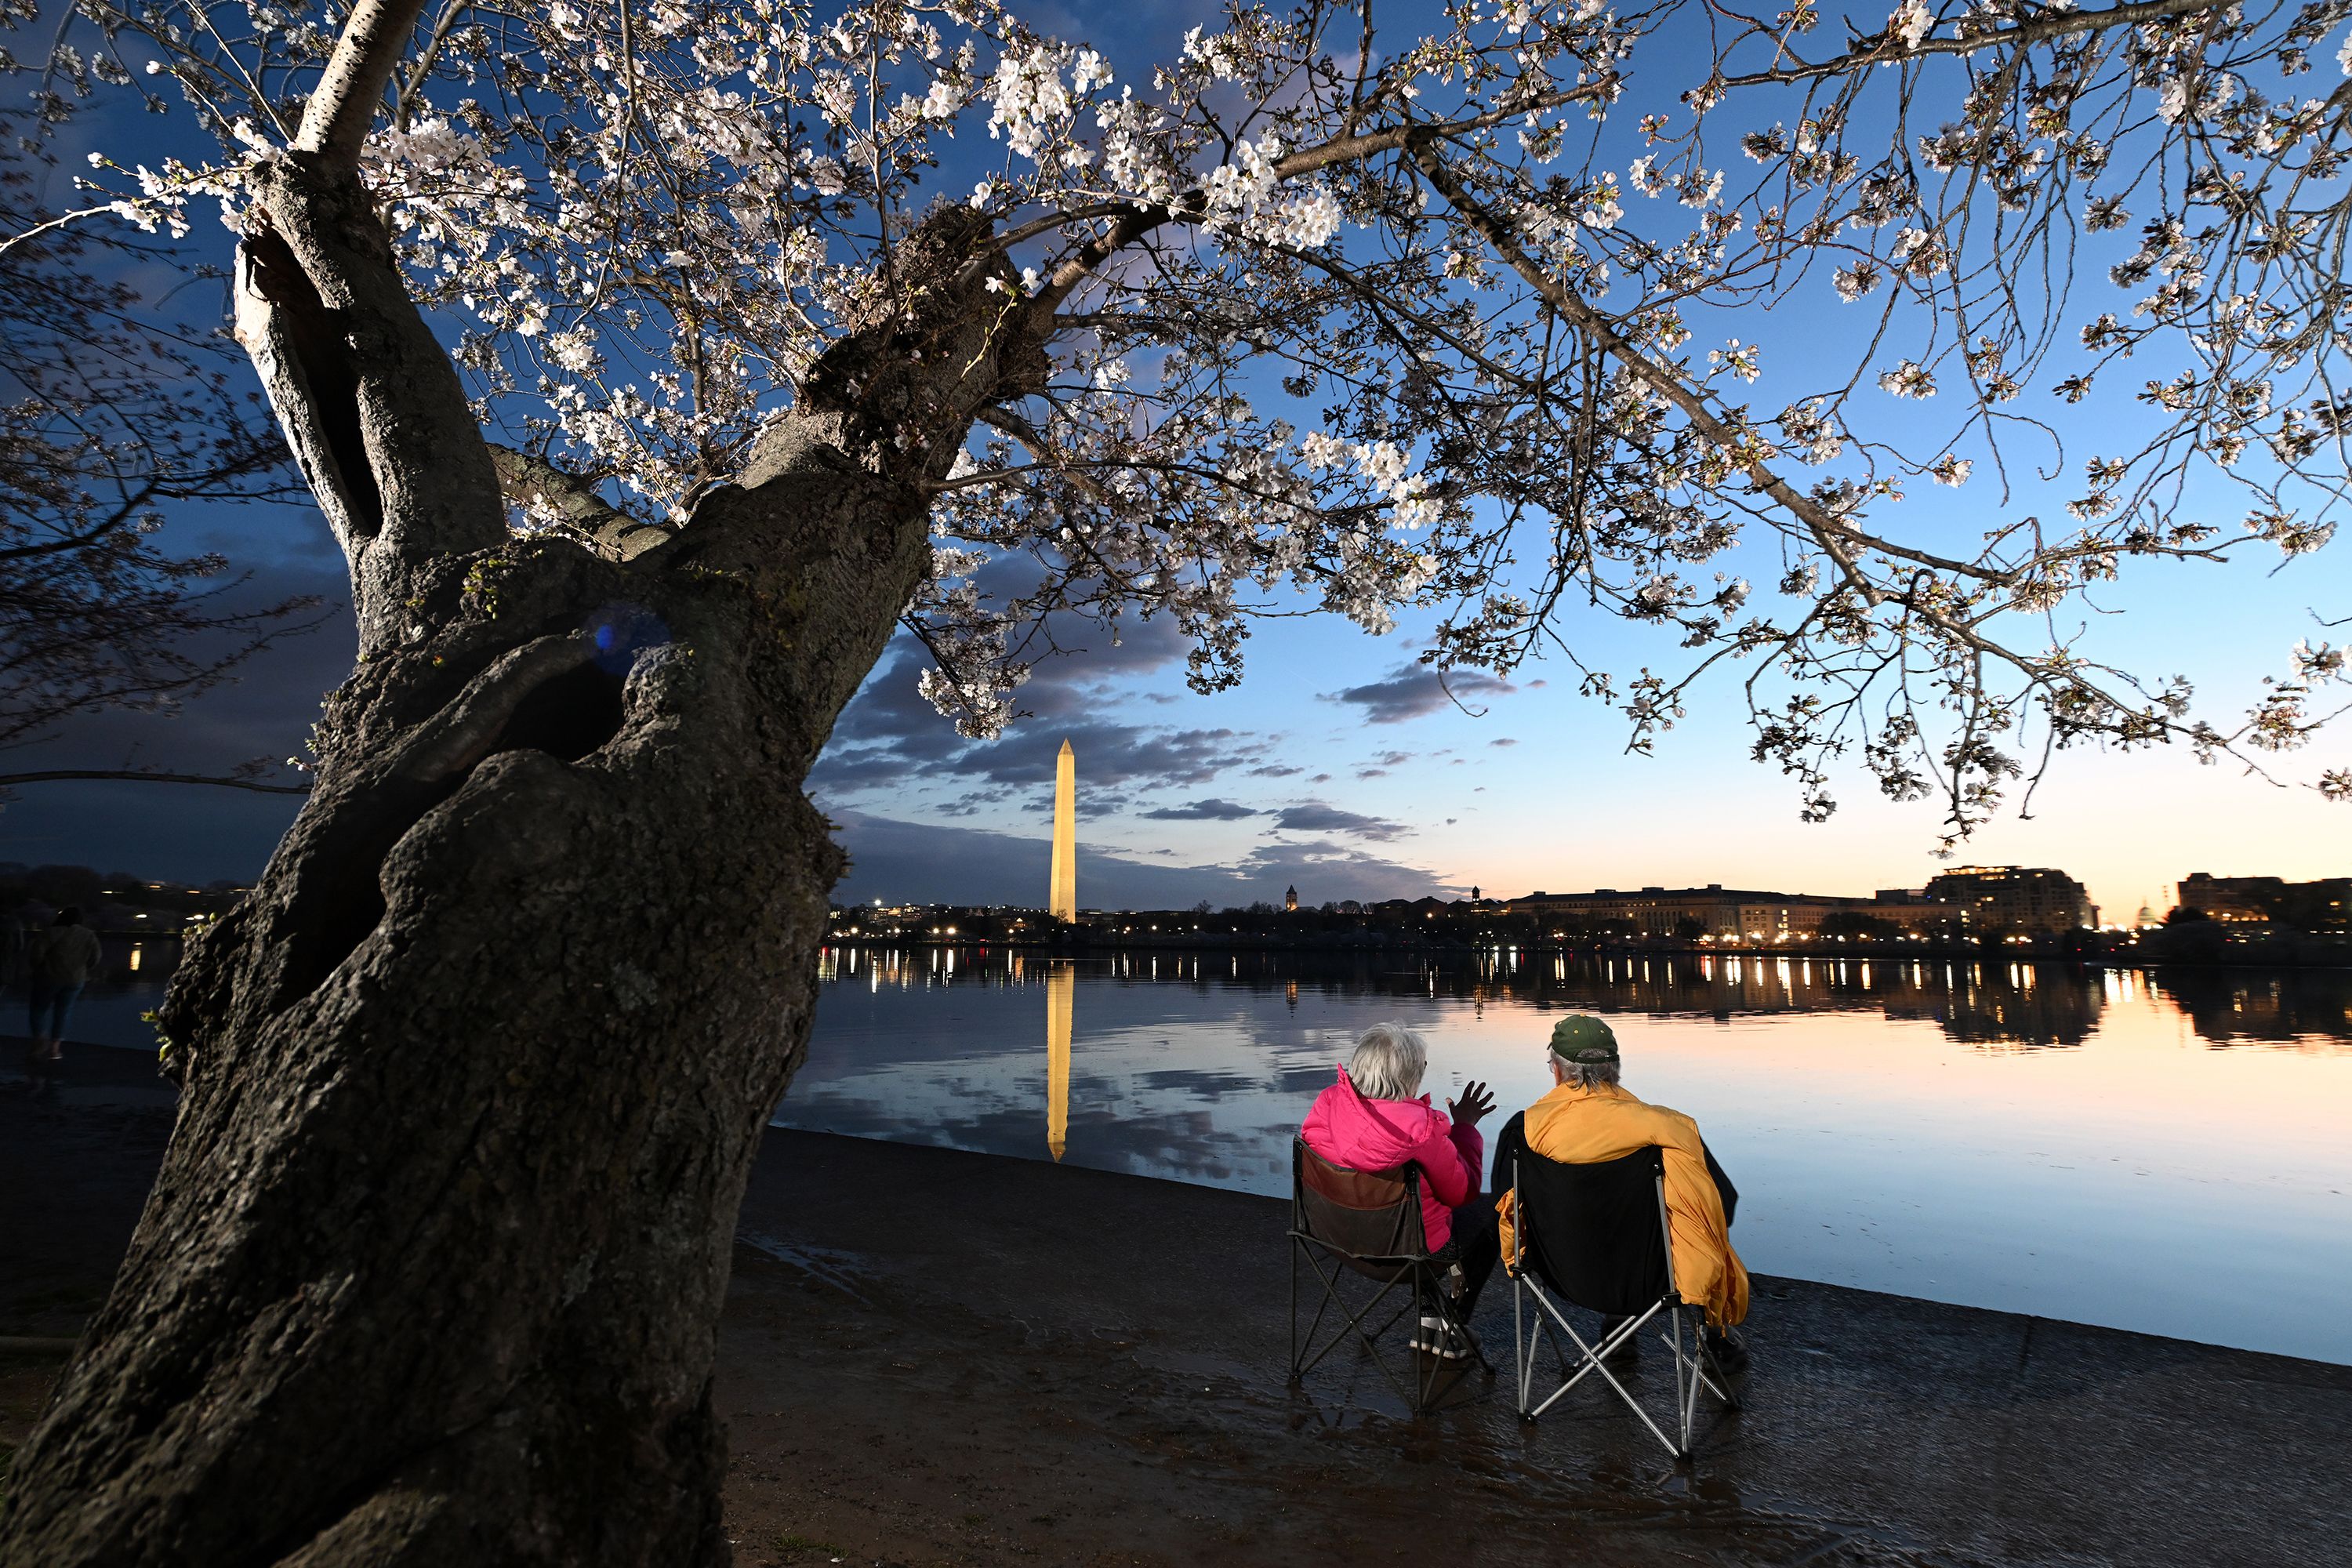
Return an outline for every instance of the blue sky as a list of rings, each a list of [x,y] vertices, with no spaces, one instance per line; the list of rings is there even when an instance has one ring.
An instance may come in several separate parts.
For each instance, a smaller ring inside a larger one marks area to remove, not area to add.
[[[1795,790],[1773,769],[1753,763],[1729,679],[1704,686],[1687,721],[1646,756],[1626,755],[1621,718],[1576,692],[1573,671],[1545,664],[1451,704],[1413,664],[1415,626],[1378,639],[1328,616],[1267,623],[1252,640],[1250,674],[1239,689],[1207,699],[1186,692],[1174,641],[1138,635],[1113,657],[1073,658],[1024,692],[1036,713],[992,744],[965,745],[916,707],[910,650],[896,647],[845,718],[814,787],[821,805],[915,824],[852,873],[845,896],[923,897],[930,854],[979,833],[1025,841],[985,846],[982,859],[1013,882],[1002,898],[1042,900],[1054,756],[1066,734],[1077,752],[1084,844],[1092,853],[1162,868],[1204,867],[1201,895],[1223,901],[1230,879],[1267,899],[1293,881],[1308,902],[1472,886],[1494,892],[1706,882],[1841,894],[1920,884],[1935,873],[1936,808],[1885,803],[1856,770],[1838,778],[1841,810],[1823,826],[1800,822]],[[2125,918],[2190,871],[2338,876],[2352,868],[2352,813],[2301,787],[2275,788],[2226,762],[2208,768],[2176,748],[2126,756],[2089,751],[2061,755],[2023,821],[2014,806],[1980,833],[1968,859],[2064,867],[2087,881],[2111,918]],[[2100,647],[2120,660],[2187,674],[2219,704],[2251,699],[2313,605],[2352,600],[2340,553],[2324,552],[2267,577],[2262,568],[2161,568],[2115,596],[2097,630]],[[1675,651],[1621,623],[1596,616],[1571,625],[1590,657],[1629,664]],[[1118,905],[1172,884],[1082,861],[1081,903]],[[2307,778],[2339,745],[2286,758],[2288,777]]]
[[[1054,753],[1066,735],[1076,748],[1083,805],[1080,902],[1116,906],[1276,899],[1294,882],[1305,900],[1706,882],[1843,894],[1920,883],[1935,872],[1936,805],[1885,804],[1856,770],[1835,778],[1842,810],[1825,826],[1800,823],[1793,785],[1749,760],[1733,677],[1715,679],[1651,757],[1625,755],[1622,721],[1577,693],[1575,670],[1555,660],[1500,682],[1456,679],[1457,707],[1414,663],[1431,623],[1413,616],[1385,638],[1324,616],[1265,622],[1250,642],[1250,676],[1237,690],[1204,699],[1183,689],[1181,646],[1158,623],[1043,669],[1023,696],[1034,713],[989,745],[963,743],[914,696],[915,650],[895,644],[845,718],[812,792],[843,824],[856,863],[843,896],[1042,901]],[[2169,750],[2126,757],[2091,752],[2062,756],[2022,821],[2015,805],[1977,837],[1969,859],[2062,866],[2084,878],[2114,920],[2193,870],[2312,876],[2352,871],[2352,810]],[[2352,616],[2352,564],[2344,543],[2273,573],[2274,552],[2248,551],[2235,566],[2145,566],[2101,599],[2090,650],[2143,673],[2189,675],[2217,721],[2243,710],[2299,636],[2329,637],[2312,618]],[[94,863],[197,879],[253,875],[292,813],[289,801],[126,784],[28,785],[0,817],[0,858]],[[319,698],[349,668],[350,631],[341,623],[263,657],[239,683],[196,701],[177,720],[111,714],[5,760],[5,770],[130,764],[208,770],[297,752]],[[167,536],[181,549],[219,548],[257,576],[252,596],[341,592],[340,557],[315,517],[278,508],[180,519]],[[1825,278],[1811,299],[1748,331],[1771,349],[1754,402],[1773,408],[1842,349],[1857,318],[1830,302]],[[1024,7],[1037,25],[1098,44],[1130,73],[1204,16],[1203,7],[1142,4],[1104,11]],[[1963,491],[1914,484],[1910,521],[1955,543],[1999,519],[2060,503],[2074,485],[2025,486],[2004,505],[1984,466]],[[1586,661],[1616,670],[1678,668],[1670,640],[1590,614],[1566,626]],[[2296,784],[2347,758],[2342,738],[2279,761]],[[1769,560],[1727,565],[1764,583],[1779,574]],[[1902,408],[1916,428],[1958,409]]]

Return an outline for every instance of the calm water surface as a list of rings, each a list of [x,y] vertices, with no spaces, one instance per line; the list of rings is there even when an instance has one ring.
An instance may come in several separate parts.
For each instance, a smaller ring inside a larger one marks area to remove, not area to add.
[[[1610,1015],[1623,1044],[1628,1088],[1696,1116],[1743,1194],[1734,1241],[1757,1270],[2352,1363],[2352,988],[2347,971],[2080,971],[2064,967],[1664,957],[1612,963],[1300,959],[1286,955],[1137,955],[1071,965],[992,952],[926,950],[898,954],[829,953],[811,1056],[775,1120],[785,1125],[1037,1158],[1277,1194],[1286,1192],[1288,1138],[1357,1030],[1399,1017],[1429,1035],[1439,1096],[1474,1077],[1494,1083],[1500,1121],[1548,1087],[1544,1046],[1553,1016],[1571,1008]],[[152,1049],[141,1013],[158,1005],[179,945],[171,940],[106,942],[106,970],[79,1005],[73,1038]],[[21,993],[11,990],[0,1034],[23,1031]]]
[[[776,1119],[780,1125],[1034,1157],[1273,1194],[1286,1194],[1288,1139],[1358,1029],[1393,1016],[1427,1033],[1439,1097],[1473,1077],[1494,1083],[1500,1121],[1549,1087],[1544,1047],[1553,1016],[1573,1008],[1612,1016],[1630,1089],[1695,1115],[1742,1194],[1735,1242],[1756,1270],[2352,1363],[2344,1294],[2352,1279],[2352,972],[2204,971],[2143,974],[2056,966],[1684,957],[1584,962],[1499,957],[1423,969],[1417,960],[1304,961],[1282,955],[1136,955],[1071,964],[995,952],[829,952],[810,1057]]]

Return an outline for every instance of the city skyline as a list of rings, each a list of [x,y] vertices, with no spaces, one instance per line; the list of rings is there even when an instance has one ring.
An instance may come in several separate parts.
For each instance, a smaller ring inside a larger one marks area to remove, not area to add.
[[[836,889],[835,901],[845,906],[875,903],[1043,909],[1015,886],[1052,850],[1052,841],[977,828],[948,828],[849,814],[844,841],[871,850]],[[1833,885],[1822,880],[1779,881],[1715,876],[1663,880],[1639,876],[1612,882],[1484,886],[1484,902],[1506,905],[1542,898],[1728,891],[1773,899],[1866,902],[1892,891],[1917,892],[1939,878],[1977,870],[2050,869],[2084,882],[2102,925],[2129,927],[2146,908],[2159,919],[2178,900],[2178,890],[2189,878],[2259,878],[2283,875],[2259,867],[2218,873],[2204,866],[2182,866],[2126,902],[2106,901],[2070,866],[1954,859],[1907,883],[1881,879]],[[1270,872],[1249,878],[1230,865],[1166,866],[1131,859],[1079,841],[1074,853],[1089,860],[1088,886],[1106,889],[1073,910],[1187,910],[1204,900],[1220,909],[1260,902],[1279,908],[1297,884]],[[1471,898],[1474,885],[1463,879],[1426,881],[1366,896],[1344,877],[1321,888],[1310,884],[1297,895],[1301,907],[1373,902],[1433,896],[1452,901]],[[934,858],[950,839],[963,847],[962,868],[942,865]],[[2284,873],[2288,882],[2318,880],[2331,873]]]

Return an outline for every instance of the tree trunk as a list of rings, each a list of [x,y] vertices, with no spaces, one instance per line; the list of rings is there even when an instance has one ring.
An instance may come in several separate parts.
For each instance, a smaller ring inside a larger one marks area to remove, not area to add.
[[[944,472],[982,401],[1034,383],[1036,344],[1010,341],[964,258],[977,237],[962,218],[929,226],[895,258],[923,305],[856,324],[732,486],[714,492],[673,540],[621,562],[565,539],[507,540],[491,468],[450,370],[399,289],[380,226],[355,182],[290,153],[261,185],[271,225],[240,252],[240,329],[352,563],[362,660],[321,723],[317,788],[247,903],[192,943],[162,1019],[184,1095],[169,1153],[121,1274],[14,1471],[0,1559],[12,1568],[226,1563],[718,1563],[729,1560],[718,1507],[724,1453],[709,1388],[735,1214],[761,1131],[803,1051],[837,851],[801,782],[929,565],[926,482]]]

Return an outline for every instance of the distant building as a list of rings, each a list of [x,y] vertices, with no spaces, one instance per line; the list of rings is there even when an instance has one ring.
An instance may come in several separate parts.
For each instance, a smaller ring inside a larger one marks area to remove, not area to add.
[[[1423,920],[1431,919],[1442,913],[1452,913],[1454,905],[1432,896],[1425,896],[1418,900],[1391,899],[1366,906],[1363,912],[1391,919]]]
[[[1298,894],[1294,885],[1286,889],[1285,908],[1286,911],[1296,911],[1298,907]]]
[[[2268,921],[2272,909],[2284,892],[2284,880],[2276,877],[2214,877],[2201,871],[2191,874],[2179,884],[2177,906],[2199,910],[2220,921]]]
[[[1817,932],[1829,915],[1840,910],[1879,912],[1874,900],[1854,897],[1794,894],[1752,889],[1732,889],[1713,883],[1702,889],[1668,889],[1654,886],[1628,892],[1606,888],[1589,892],[1555,894],[1539,891],[1504,903],[1506,911],[1574,920],[1585,924],[1622,927],[1645,936],[1705,935],[1733,940],[1763,941]]]
[[[2177,906],[2200,910],[2219,921],[2236,923],[2279,923],[2307,931],[2342,929],[2352,911],[2352,878],[2324,879],[2294,883],[2277,877],[2214,877],[2202,871],[2190,874],[2179,884]]]
[[[1925,890],[1927,900],[1941,907],[1950,935],[1982,935],[2012,932],[2053,933],[2098,925],[2098,911],[2081,883],[2062,871],[2046,868],[1962,867],[1932,878]]]

